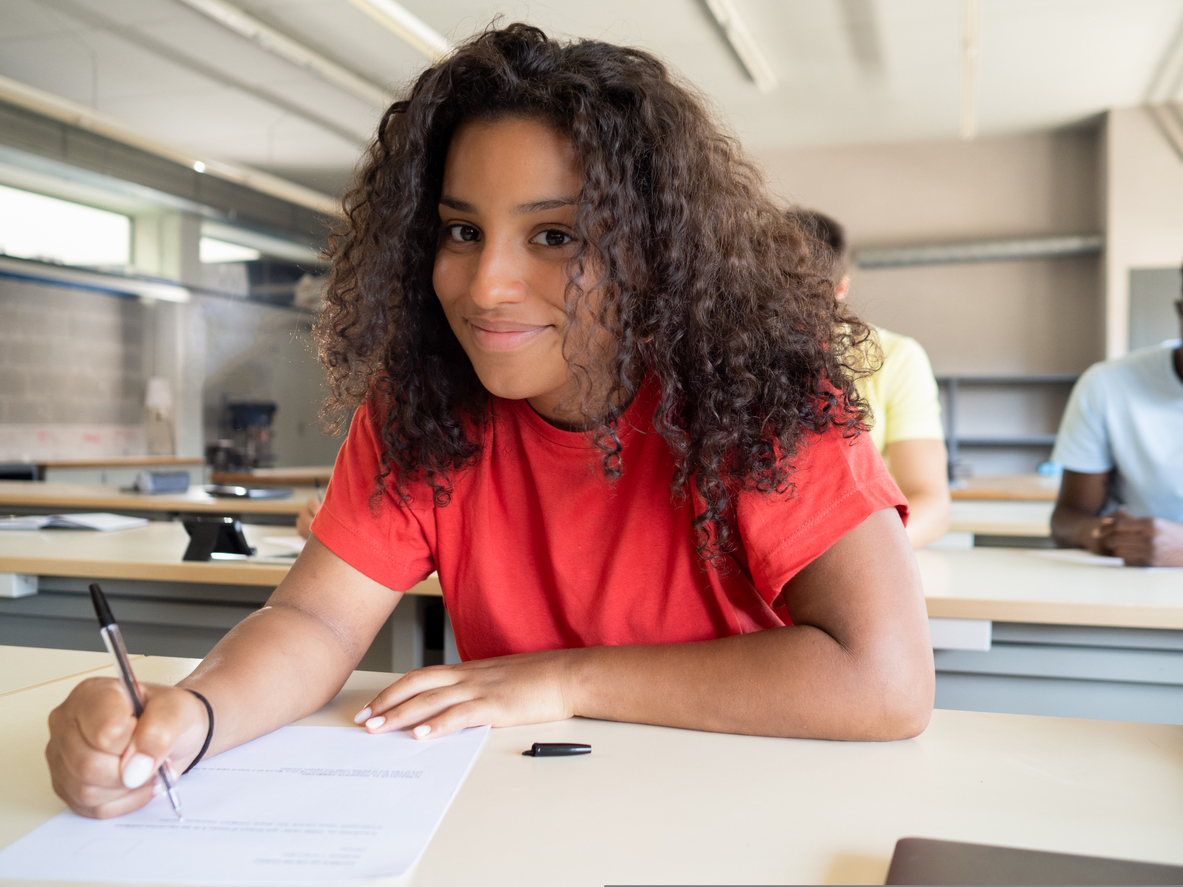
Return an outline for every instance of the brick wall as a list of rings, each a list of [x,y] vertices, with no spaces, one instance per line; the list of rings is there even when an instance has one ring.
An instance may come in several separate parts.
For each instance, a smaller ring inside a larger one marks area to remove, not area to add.
[[[201,440],[216,439],[223,404],[229,400],[271,400],[277,403],[275,450],[279,465],[332,464],[338,444],[318,432],[315,415],[324,395],[322,373],[312,351],[309,319],[307,314],[252,302],[198,296],[188,305],[172,306],[94,292],[0,278],[0,461],[63,458],[103,458],[147,453],[143,427],[143,405],[148,377],[156,371],[166,375],[169,352],[179,346],[187,352],[180,371],[186,376],[184,389],[203,401],[205,431],[188,448],[198,453]],[[161,328],[156,312],[181,309],[175,320],[184,331],[183,344],[154,340]]]

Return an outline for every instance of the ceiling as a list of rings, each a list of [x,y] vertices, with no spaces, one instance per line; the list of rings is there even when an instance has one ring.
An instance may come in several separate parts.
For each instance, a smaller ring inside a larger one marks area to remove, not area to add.
[[[485,2],[481,0],[402,0],[403,6],[450,41],[459,41],[496,19],[530,21],[554,35],[594,38],[643,47],[661,56],[698,88],[749,148],[758,152],[788,147],[958,138],[961,107],[963,4],[954,0],[733,0],[780,84],[767,94],[758,90],[701,0],[633,0]],[[254,167],[334,195],[341,191],[383,108],[265,50],[177,0],[0,0],[0,75],[101,112],[146,135],[179,146],[198,156]],[[984,136],[1055,127],[1084,119],[1105,109],[1142,102],[1160,64],[1179,39],[1183,7],[1177,0],[980,0],[975,90],[976,132]],[[346,0],[230,0],[241,10],[394,94],[427,64],[427,58]]]

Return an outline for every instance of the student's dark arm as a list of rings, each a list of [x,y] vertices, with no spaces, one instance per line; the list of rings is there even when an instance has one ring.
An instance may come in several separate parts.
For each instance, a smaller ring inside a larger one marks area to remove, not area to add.
[[[503,726],[556,720],[574,715],[732,733],[856,740],[890,740],[915,736],[927,726],[933,704],[934,666],[921,582],[909,542],[895,508],[874,513],[788,582],[783,594],[794,625],[717,640],[671,645],[603,647],[531,653],[416,670],[381,692],[365,713],[377,732],[419,725],[418,735],[437,736],[479,723]]]
[[[1101,530],[1106,545],[1113,555],[1123,558],[1127,566],[1157,567],[1183,567],[1183,524],[1159,518],[1136,518],[1123,510],[1107,518],[1111,522]]]
[[[1104,520],[1098,516],[1106,500],[1109,473],[1080,473],[1064,469],[1057,501],[1051,519],[1051,528],[1053,539],[1058,546],[1084,548],[1099,554],[1112,554],[1103,532]]]

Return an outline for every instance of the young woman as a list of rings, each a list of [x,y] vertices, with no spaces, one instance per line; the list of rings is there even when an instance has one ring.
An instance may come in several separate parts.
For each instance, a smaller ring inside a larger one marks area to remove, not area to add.
[[[404,590],[437,569],[464,663],[414,670],[378,695],[356,718],[371,732],[408,729],[426,740],[475,724],[515,725],[582,716],[743,733],[845,739],[895,739],[920,733],[932,710],[933,668],[919,578],[904,529],[905,502],[861,428],[865,411],[843,359],[867,329],[843,311],[802,237],[764,193],[757,174],[682,86],[649,54],[593,42],[558,44],[529,26],[515,25],[474,39],[420,77],[408,99],[387,111],[347,209],[318,338],[338,411],[357,410],[307,547],[267,605],[235,628],[179,687],[147,686],[147,709],[137,723],[113,680],[86,681],[51,715],[50,765],[58,792],[80,814],[106,817],[133,810],[151,799],[149,778],[163,759],[184,770],[206,740],[209,721],[199,692],[217,714],[209,755],[269,732],[322,706],[341,687]]]

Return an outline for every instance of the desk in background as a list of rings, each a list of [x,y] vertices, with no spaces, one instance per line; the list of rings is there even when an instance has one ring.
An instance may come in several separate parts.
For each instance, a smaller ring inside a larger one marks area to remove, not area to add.
[[[1060,479],[1056,477],[1049,477],[1034,474],[1028,475],[985,476],[970,478],[951,490],[952,500],[1003,501],[1025,501],[1054,502],[1058,494]]]
[[[233,485],[256,486],[292,486],[315,487],[318,483],[322,489],[327,486],[333,470],[333,466],[252,469],[243,471],[216,471],[211,473],[211,483]]]
[[[112,485],[9,481],[0,481],[0,514],[43,514],[106,511],[158,520],[174,520],[187,515],[230,515],[252,523],[294,526],[296,516],[305,500],[317,494],[313,487],[295,489],[291,496],[280,499],[246,499],[212,496],[199,487],[192,487],[185,493],[147,494],[127,491]]]
[[[1004,547],[1013,547],[1014,542],[1021,542],[1024,547],[1051,547],[1050,520],[1054,502],[1029,501],[973,500],[957,499],[951,502],[950,519],[950,533],[966,537],[965,546],[997,547],[999,541],[1012,543]]]
[[[964,550],[929,549],[917,553],[930,618],[941,620],[933,624],[937,679],[937,703],[939,707],[1183,724],[1183,571],[1160,571],[1070,563],[1055,558],[1063,552],[976,548]]]
[[[917,739],[892,743],[849,743],[738,736],[582,719],[494,730],[421,861],[405,882],[411,887],[481,883],[490,887],[527,884],[601,885],[619,883],[882,883],[897,838],[919,836],[1183,864],[1183,727],[935,710],[929,729]],[[5,846],[65,809],[52,792],[43,754],[47,714],[80,678],[70,677],[0,698],[0,785],[0,846]],[[333,702],[300,724],[350,727],[355,712],[394,676],[356,671]],[[534,741],[575,741],[592,743],[593,754],[576,759],[532,759],[519,754]],[[150,657],[135,664],[141,680],[173,683],[192,670],[193,661]]]
[[[962,550],[928,550],[917,553],[937,648],[938,702],[942,707],[1168,722],[1183,722],[1183,573],[1065,563],[1033,551],[977,548]],[[181,562],[188,538],[180,524],[161,522],[113,533],[58,531],[0,533],[0,572],[39,576],[39,595],[0,602],[0,642],[99,650],[86,590],[88,581],[100,580],[117,601],[117,612],[135,652],[204,655],[225,632],[260,605],[288,571],[291,562],[251,563],[237,561]],[[413,600],[400,605],[365,664],[403,670],[425,662],[427,601],[441,594],[434,577],[416,587]],[[284,551],[264,543],[264,537],[294,533],[291,529],[246,526],[248,538],[266,555]],[[443,661],[454,661],[456,653],[445,619],[443,629]]]
[[[156,522],[132,529],[107,532],[57,530],[0,532],[0,572],[37,577],[38,593],[17,599],[0,598],[0,643],[100,651],[102,647],[86,587],[93,581],[101,582],[119,619],[128,646],[133,652],[204,656],[225,633],[262,604],[291,568],[293,557],[256,560],[182,561],[189,540],[182,524],[172,522]],[[381,631],[363,662],[369,667],[409,669],[425,663],[426,603],[442,594],[434,576],[415,586]],[[291,548],[267,541],[268,537],[295,537],[294,529],[243,525],[248,540],[264,556],[291,555]],[[447,661],[455,658],[454,642],[445,624],[443,655]]]
[[[204,481],[204,469],[203,460],[197,457],[161,456],[149,456],[145,455],[94,459],[46,459],[23,462],[6,462],[6,467],[13,469],[26,465],[33,475],[33,480],[86,484],[109,484],[119,486],[130,485],[141,470],[182,471],[189,472],[191,485],[201,485]]]

